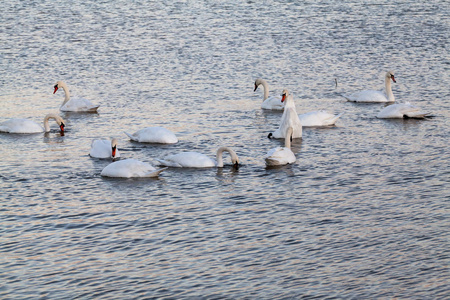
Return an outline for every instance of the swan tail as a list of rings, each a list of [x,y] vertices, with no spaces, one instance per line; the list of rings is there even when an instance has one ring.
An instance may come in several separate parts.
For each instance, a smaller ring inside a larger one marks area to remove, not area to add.
[[[93,106],[88,108],[87,111],[90,112],[97,112],[97,111],[100,106],[100,105],[96,106]]]
[[[159,163],[159,165],[169,167],[183,167],[180,164],[170,161],[162,159],[156,159]]]
[[[265,162],[267,166],[277,166],[282,165],[279,160],[271,158],[265,158]]]
[[[431,116],[428,115],[431,113],[416,112],[412,112],[414,113],[406,113],[404,116],[404,118],[410,118],[423,119]]]
[[[128,133],[124,131],[124,132],[131,140],[136,141],[136,139],[133,135]]]
[[[344,98],[348,101],[353,102],[355,102],[355,100],[353,100],[350,98],[351,97],[345,94],[339,94],[340,96]]]
[[[328,120],[327,121],[327,125],[335,125],[335,124],[339,118],[344,114],[342,113],[338,114],[338,115],[333,117]]]
[[[168,168],[166,167],[167,168],[162,168],[157,170],[146,173],[144,177],[156,177],[162,172]]]

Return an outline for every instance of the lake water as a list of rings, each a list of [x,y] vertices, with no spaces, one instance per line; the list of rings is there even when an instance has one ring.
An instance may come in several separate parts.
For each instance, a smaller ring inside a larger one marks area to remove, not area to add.
[[[5,1],[0,2],[0,83],[0,122],[18,116],[40,121],[49,112],[58,112],[66,121],[66,133],[62,137],[55,128],[48,134],[0,134],[0,217],[0,298],[5,299],[293,299],[308,298],[379,299],[441,299],[449,296],[449,124],[450,82],[448,45],[450,32],[449,1],[367,1],[361,2],[320,1]],[[155,164],[157,158],[193,149],[214,157],[217,148],[226,144],[236,151],[242,164],[238,170],[232,169],[228,155],[225,168],[196,170],[167,169],[158,179],[107,179],[99,174],[110,161],[90,158],[88,154],[92,139],[117,137],[122,158],[133,158]],[[267,170],[263,157],[269,149],[284,143],[266,136],[278,127],[281,113],[261,111],[262,89],[253,92],[253,83],[258,76],[267,80],[274,95],[286,88],[293,94],[299,114],[320,109],[343,114],[334,128],[303,128],[303,140],[294,140],[292,148],[297,157],[296,164]],[[346,102],[341,94],[366,89],[382,89],[384,72],[394,70],[397,81],[392,88],[397,101],[409,101],[434,115],[430,120],[388,120],[375,117],[385,104],[357,104]],[[98,114],[61,113],[58,109],[63,100],[62,90],[53,95],[53,86],[59,79],[67,82],[72,94],[101,105]],[[155,145],[130,142],[122,131],[133,132],[148,126],[164,126],[177,134],[180,142],[174,145]]]

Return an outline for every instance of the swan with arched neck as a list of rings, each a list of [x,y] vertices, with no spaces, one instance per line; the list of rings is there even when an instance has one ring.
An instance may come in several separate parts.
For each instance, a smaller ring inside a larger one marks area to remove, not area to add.
[[[350,95],[343,95],[347,100],[353,102],[362,102],[367,103],[376,102],[395,102],[395,98],[393,94],[391,84],[391,80],[396,84],[396,80],[393,71],[387,71],[384,77],[385,79],[385,92],[378,91],[374,90],[366,90],[354,93]]]
[[[28,119],[22,118],[13,118],[2,123],[0,123],[0,132],[13,133],[33,133],[50,132],[49,119],[54,119],[56,123],[57,123],[59,127],[61,132],[64,132],[65,128],[65,123],[63,119],[59,116],[55,114],[51,113],[44,116],[44,127],[40,126],[39,124],[34,121]]]
[[[68,86],[62,81],[58,81],[54,86],[54,90],[53,95],[61,88],[64,90],[65,96],[64,100],[60,108],[61,111],[70,112],[97,112],[99,105],[92,104],[89,100],[82,98],[71,98]]]

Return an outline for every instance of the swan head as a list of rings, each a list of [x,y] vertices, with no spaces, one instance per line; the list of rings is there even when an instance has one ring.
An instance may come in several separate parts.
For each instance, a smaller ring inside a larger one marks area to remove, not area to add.
[[[256,80],[254,84],[254,91],[256,91],[259,85],[261,85],[263,81],[261,78],[260,78],[256,79]]]
[[[59,125],[61,133],[62,132],[64,132],[65,128],[65,124],[64,120],[60,117],[58,116],[56,119],[57,124]]]
[[[63,132],[64,132],[65,128],[65,122],[60,116],[56,115],[48,114],[52,117],[53,117],[60,128],[60,131]]]
[[[391,79],[392,79],[393,82],[396,83],[395,77],[394,76],[394,72],[392,71],[388,71],[386,74],[386,78]]]
[[[117,141],[114,137],[111,141],[112,154],[112,158],[115,158],[116,157],[117,147]]]
[[[289,93],[287,89],[284,89],[282,92],[281,96],[282,96],[281,102],[284,102],[287,98],[289,95]]]
[[[60,84],[63,82],[59,81],[54,85],[54,90],[53,94],[55,94],[60,87]]]
[[[239,166],[239,159],[237,156],[234,158],[232,158],[233,167],[238,168]]]
[[[57,81],[55,85],[54,86],[54,90],[53,94],[55,94],[59,88],[65,88],[67,87],[65,83],[62,81]]]

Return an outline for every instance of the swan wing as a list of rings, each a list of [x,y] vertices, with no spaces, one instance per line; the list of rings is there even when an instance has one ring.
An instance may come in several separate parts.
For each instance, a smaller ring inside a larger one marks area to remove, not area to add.
[[[364,102],[368,103],[373,102],[388,102],[388,100],[386,96],[383,92],[374,90],[367,90],[363,91],[357,92],[347,96],[343,96],[349,101],[356,102]]]
[[[82,98],[71,98],[67,103],[60,107],[61,112],[62,111],[73,112],[96,112],[99,107],[99,105],[95,105],[90,102],[89,100]]]
[[[174,133],[167,129],[162,127],[148,127],[137,131],[132,135],[125,132],[132,140],[140,142],[149,143],[157,143],[170,144],[177,143],[178,140]]]
[[[107,140],[93,140],[91,145],[90,154],[91,157],[102,158],[109,158],[112,156],[111,141]]]
[[[8,120],[0,124],[0,132],[17,133],[39,133],[44,131],[42,127],[37,123],[31,120],[20,118],[15,118]]]
[[[268,98],[262,103],[261,107],[262,109],[275,110],[283,110],[285,106],[286,105],[282,102],[281,101],[281,97],[273,96]]]
[[[142,177],[153,177],[157,175],[165,169],[157,170],[152,166],[150,164],[133,159],[125,159],[127,160],[122,160],[114,162],[105,167],[101,172],[101,176],[112,177],[121,177],[125,178]]]
[[[177,154],[168,156],[162,160],[158,160],[161,164],[165,166],[176,167],[182,167],[199,168],[212,167],[216,166],[216,162],[207,156],[201,153],[195,152],[183,152]]]
[[[303,127],[306,127],[311,126],[309,127],[318,126],[327,126],[334,125],[338,119],[339,119],[342,114],[337,115],[337,116],[332,114],[325,111],[312,111],[314,112],[303,113],[305,114],[300,114],[299,117],[301,123]]]

